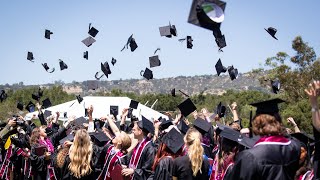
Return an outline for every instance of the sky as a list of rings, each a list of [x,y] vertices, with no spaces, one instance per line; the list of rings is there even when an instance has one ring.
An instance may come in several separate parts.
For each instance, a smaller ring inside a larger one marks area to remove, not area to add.
[[[222,52],[218,52],[218,48],[210,31],[191,24],[187,22],[192,0],[138,0],[134,1],[130,0],[92,0],[88,1],[80,0],[62,0],[48,1],[34,0],[24,1],[13,0],[0,2],[0,21],[2,25],[0,36],[1,41],[0,46],[1,59],[0,84],[10,84],[22,82],[26,85],[51,83],[61,80],[67,83],[74,81],[94,80],[94,74],[100,70],[100,63],[108,61],[111,66],[112,73],[108,79],[104,76],[101,80],[142,79],[139,72],[149,66],[149,58],[157,48],[162,48],[158,53],[161,63],[161,67],[151,68],[156,79],[180,76],[211,75],[216,74],[214,65],[220,57],[224,66],[233,65],[241,74],[262,66],[266,58],[274,56],[278,51],[283,51],[293,55],[294,53],[291,47],[292,40],[299,35],[314,48],[317,54],[320,53],[320,11],[316,8],[320,6],[320,1],[312,0],[308,1],[288,0],[226,0],[225,19],[221,26],[221,31],[225,36],[227,45]],[[167,26],[169,22],[177,27],[178,37],[169,38],[160,37],[159,26]],[[99,31],[94,44],[88,48],[80,41],[87,37],[89,22]],[[120,52],[120,51],[132,33],[139,47],[133,52],[127,50]],[[177,40],[188,35],[193,36],[193,49],[187,49],[185,43],[181,43]],[[273,39],[263,28],[273,27],[278,30],[276,36],[279,40]],[[51,74],[47,73],[40,64],[46,62],[51,67],[55,67],[56,71]],[[67,70],[59,71],[59,59],[63,60],[69,66]],[[27,51],[33,52],[35,59],[34,63],[27,60]],[[50,40],[44,38],[45,28],[53,32]],[[84,51],[89,51],[89,61],[82,57]],[[118,60],[114,67],[110,64],[112,57]]]

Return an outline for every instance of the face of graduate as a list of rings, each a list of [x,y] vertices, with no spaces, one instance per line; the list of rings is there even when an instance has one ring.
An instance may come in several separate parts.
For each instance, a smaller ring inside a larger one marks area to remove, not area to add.
[[[40,136],[43,137],[47,137],[46,130],[45,128],[41,127],[40,128]]]
[[[132,130],[133,135],[134,133],[134,138],[136,138],[136,139],[142,136],[142,131],[138,126],[136,122]]]
[[[119,144],[121,144],[121,135],[117,135],[112,141],[113,145],[115,146]]]

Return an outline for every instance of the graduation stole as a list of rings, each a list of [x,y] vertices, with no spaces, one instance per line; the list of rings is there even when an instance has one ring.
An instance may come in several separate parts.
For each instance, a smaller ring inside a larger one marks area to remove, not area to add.
[[[292,142],[283,136],[277,135],[279,136],[268,136],[262,137],[255,143],[254,147],[258,146],[259,145],[288,145]]]
[[[2,166],[1,164],[0,175],[1,179],[8,179],[8,180],[11,178],[7,175],[9,175],[8,171],[10,163],[11,163],[9,159],[11,157],[12,153],[12,148],[13,148],[11,144],[7,150],[4,160]]]
[[[117,152],[113,154],[111,154],[111,153],[114,148],[114,146],[110,146],[107,151],[107,154],[105,160],[104,166],[102,171],[98,178],[98,180],[104,180],[106,179],[111,180],[111,172],[114,168],[115,164],[118,159],[124,155],[124,153],[120,150]]]

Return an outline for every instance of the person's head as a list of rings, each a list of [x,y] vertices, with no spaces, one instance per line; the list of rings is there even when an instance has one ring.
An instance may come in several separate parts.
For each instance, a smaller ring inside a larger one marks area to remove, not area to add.
[[[36,128],[34,128],[31,134],[30,140],[30,144],[31,146],[39,144],[40,136],[40,128],[38,127]]]
[[[42,125],[42,127],[41,125],[39,129],[40,131],[40,136],[46,138],[47,136],[46,130],[47,126]]]
[[[70,158],[70,163],[68,167],[72,175],[77,178],[80,178],[92,172],[91,163],[92,156],[93,150],[93,146],[89,135],[86,130],[82,129],[81,129],[77,131],[75,135],[73,144],[70,148],[69,156]]]
[[[179,149],[178,152],[174,153],[169,149],[165,143],[161,143],[158,148],[154,161],[152,168],[152,169],[154,172],[156,168],[160,161],[163,157],[170,156],[174,159],[179,156],[182,155],[182,148]]]
[[[134,133],[134,138],[138,139],[144,136],[144,133],[142,129],[138,126],[137,122],[135,122],[133,127],[132,130],[133,135]]]
[[[193,175],[194,176],[196,176],[198,172],[202,173],[201,170],[201,168],[203,160],[203,156],[204,150],[201,144],[202,137],[200,133],[194,128],[189,128],[184,138],[185,143],[188,148],[188,155],[190,159],[192,167]]]
[[[115,137],[112,141],[112,142],[115,147],[117,147],[123,151],[125,151],[126,153],[127,149],[131,146],[131,140],[129,136],[129,135],[122,131],[121,132],[121,133]]]
[[[282,135],[283,131],[282,132],[282,127],[280,121],[278,121],[278,117],[267,114],[260,114],[256,116],[255,117],[252,122],[253,132],[254,134],[262,136],[263,136]]]

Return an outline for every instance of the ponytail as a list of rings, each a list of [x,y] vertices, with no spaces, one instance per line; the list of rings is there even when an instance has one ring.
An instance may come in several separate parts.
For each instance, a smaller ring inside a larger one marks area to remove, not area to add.
[[[196,176],[198,172],[202,173],[201,170],[202,165],[203,161],[203,156],[204,150],[201,144],[202,135],[195,129],[194,128],[190,128],[186,134],[184,140],[185,138],[185,141],[188,146],[188,155],[191,162],[193,174],[193,176]]]

